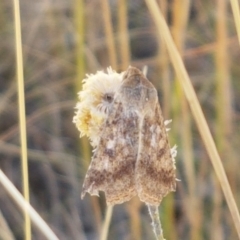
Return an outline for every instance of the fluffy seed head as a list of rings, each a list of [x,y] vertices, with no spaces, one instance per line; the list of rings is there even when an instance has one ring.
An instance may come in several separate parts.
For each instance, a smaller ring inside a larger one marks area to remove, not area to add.
[[[92,147],[96,147],[99,141],[101,127],[103,123],[107,116],[109,110],[111,106],[114,96],[121,84],[123,73],[117,73],[109,67],[106,73],[102,71],[99,71],[95,74],[87,75],[83,81],[82,90],[78,93],[79,101],[76,106],[75,117],[74,115],[73,121],[80,132],[80,137],[86,135],[90,139]]]

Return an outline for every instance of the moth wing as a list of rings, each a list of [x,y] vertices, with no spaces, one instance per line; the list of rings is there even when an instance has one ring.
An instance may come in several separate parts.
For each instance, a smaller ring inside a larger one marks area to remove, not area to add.
[[[170,191],[174,191],[176,187],[175,172],[175,167],[173,159],[171,155],[171,150],[169,144],[167,135],[159,103],[157,103],[156,108],[146,114],[143,120],[141,134],[139,142],[139,151],[136,166],[136,180],[137,192],[140,199],[142,201],[152,205],[159,205],[163,197],[169,193]]]
[[[103,126],[99,144],[95,151],[84,181],[82,196],[83,198],[86,192],[97,196],[99,191],[104,191],[105,193],[107,204],[114,205],[127,201],[137,194],[135,188],[134,177],[135,165],[137,157],[138,133],[138,117],[136,113],[126,112],[123,107],[120,101],[114,102],[112,110]]]

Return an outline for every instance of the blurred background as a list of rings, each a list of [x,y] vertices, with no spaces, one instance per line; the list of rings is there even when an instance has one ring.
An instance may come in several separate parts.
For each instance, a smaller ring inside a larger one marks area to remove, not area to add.
[[[105,199],[103,194],[98,198],[87,195],[84,200],[80,199],[82,185],[91,157],[91,150],[87,138],[80,139],[78,131],[72,122],[78,92],[81,90],[81,83],[86,73],[94,73],[98,70],[105,70],[109,66],[118,71],[125,71],[129,65],[141,68],[148,65],[148,77],[159,91],[159,98],[165,119],[173,119],[169,133],[171,145],[178,144],[177,167],[177,178],[181,180],[177,185],[177,191],[168,195],[163,201],[159,209],[165,237],[170,240],[184,239],[209,240],[237,239],[236,231],[228,208],[212,166],[193,119],[181,87],[172,68],[164,43],[159,38],[150,14],[144,1],[111,0],[93,1],[74,0],[70,1],[58,0],[47,0],[39,1],[21,0],[20,6],[21,12],[28,146],[29,168],[30,202],[36,210],[46,221],[60,239],[73,239],[94,240],[99,238],[106,209]],[[159,0],[158,3],[165,16],[174,39],[183,59],[221,156],[237,205],[240,206],[240,176],[239,172],[240,136],[240,66],[240,50],[231,9],[228,1],[186,0]],[[21,192],[22,186],[18,116],[18,98],[16,76],[15,32],[12,1],[2,0],[0,4],[0,167]],[[136,198],[127,203],[115,206],[110,226],[108,239],[125,240],[154,239],[150,219],[146,206]],[[0,197],[0,239],[24,239],[23,214],[1,186]],[[44,239],[41,233],[33,226],[33,239]]]

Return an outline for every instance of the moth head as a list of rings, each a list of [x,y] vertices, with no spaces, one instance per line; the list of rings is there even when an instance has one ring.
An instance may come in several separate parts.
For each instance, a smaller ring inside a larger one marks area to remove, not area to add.
[[[109,92],[111,91],[104,93],[101,98],[101,102],[97,105],[98,112],[99,111],[107,115],[108,114],[110,109],[112,105],[113,100],[115,95],[115,92]]]
[[[127,87],[134,88],[142,86],[143,87],[151,89],[154,88],[153,84],[149,81],[143,73],[142,71],[137,68],[130,66],[129,67],[125,72],[123,76],[123,85]]]
[[[105,102],[111,104],[113,102],[114,94],[115,93],[105,93],[103,99]]]

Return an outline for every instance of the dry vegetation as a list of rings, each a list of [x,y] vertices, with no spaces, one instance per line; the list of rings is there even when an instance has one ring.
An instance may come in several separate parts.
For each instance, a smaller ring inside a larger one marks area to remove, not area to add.
[[[229,210],[228,196],[222,192],[224,181],[213,166],[201,136],[185,96],[179,76],[172,66],[165,43],[155,24],[154,15],[143,0],[93,1],[65,1],[61,0],[49,1],[40,1],[20,0],[26,112],[30,202],[60,239],[85,239],[94,240],[99,238],[106,213],[106,208],[103,194],[100,198],[87,196],[81,201],[80,196],[83,179],[90,160],[91,152],[87,139],[79,140],[79,133],[72,122],[77,93],[81,88],[81,81],[86,73],[94,73],[98,70],[106,69],[110,65],[118,71],[124,71],[129,64],[141,68],[148,65],[148,77],[158,89],[160,101],[166,119],[173,119],[170,132],[171,144],[178,144],[177,175],[182,182],[178,182],[177,191],[166,197],[160,207],[160,215],[166,239],[216,240],[235,239],[239,237],[236,226],[240,229],[238,221]],[[162,0],[158,3],[166,19],[176,45],[181,55],[214,139],[237,206],[240,206],[240,176],[239,172],[240,138],[240,63],[240,46],[236,29],[240,29],[235,23],[230,3],[224,0],[212,1]],[[22,193],[22,182],[21,154],[18,109],[18,91],[16,79],[16,60],[13,2],[5,0],[0,2],[0,157],[0,168]],[[126,240],[154,239],[146,206],[134,199],[128,203],[114,207],[107,239]],[[24,216],[12,199],[1,186],[0,197],[0,240],[24,239]],[[43,234],[33,224],[32,229],[32,239],[44,239]]]

